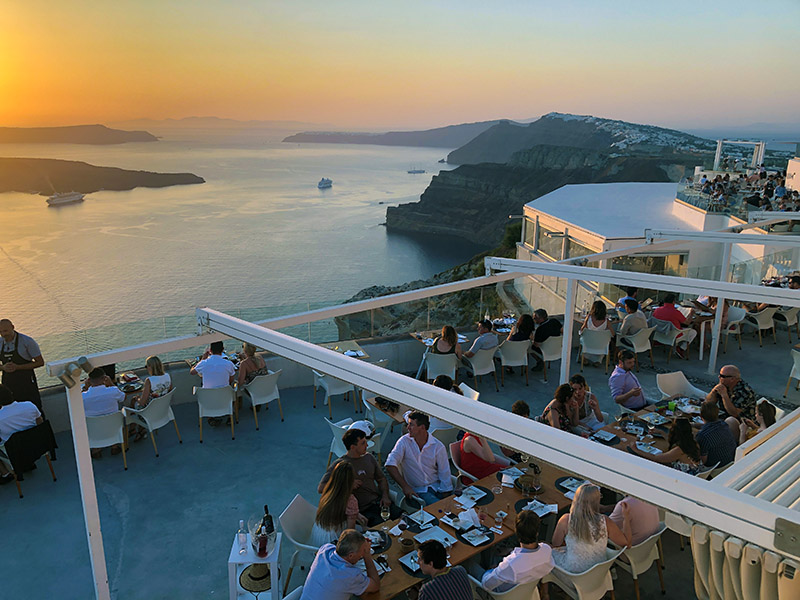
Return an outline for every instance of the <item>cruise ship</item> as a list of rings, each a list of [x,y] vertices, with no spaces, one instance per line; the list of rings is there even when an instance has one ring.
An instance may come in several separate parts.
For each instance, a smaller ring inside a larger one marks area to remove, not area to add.
[[[324,189],[331,188],[333,183],[331,179],[323,177],[318,183],[318,188],[320,189]]]
[[[547,469],[557,469],[658,506],[666,528],[635,580],[622,565],[600,582],[619,597],[798,599],[800,508],[800,401],[799,294],[786,288],[761,285],[765,280],[778,282],[800,269],[799,212],[740,212],[740,205],[711,206],[684,183],[570,184],[525,205],[522,232],[513,257],[485,257],[482,276],[326,308],[250,322],[212,307],[199,308],[183,334],[169,338],[140,323],[141,338],[128,338],[117,348],[100,351],[90,344],[102,331],[76,332],[69,353],[52,354],[40,339],[47,366],[40,378],[44,407],[59,444],[55,483],[43,462],[21,482],[24,498],[11,485],[0,488],[4,543],[11,549],[33,548],[48,577],[29,577],[27,566],[11,569],[3,584],[9,597],[116,598],[248,598],[255,594],[242,587],[245,562],[234,544],[239,521],[258,516],[268,503],[281,532],[274,555],[266,557],[272,571],[271,589],[260,597],[297,599],[313,555],[306,538],[318,499],[317,484],[338,447],[339,428],[366,417],[377,427],[372,450],[382,462],[402,432],[402,423],[368,401],[375,396],[430,414],[452,425],[443,436],[462,430],[478,433],[498,447],[513,448]],[[787,318],[764,328],[760,318],[732,329],[712,320],[707,349],[696,343],[682,361],[663,344],[640,354],[637,376],[648,399],[669,398],[666,374],[681,372],[685,378],[684,394],[706,392],[718,383],[717,371],[726,362],[740,366],[744,380],[781,409],[780,421],[739,446],[734,463],[696,477],[510,413],[513,402],[524,399],[536,416],[548,405],[558,384],[581,371],[606,414],[617,414],[604,368],[577,363],[582,308],[598,298],[610,306],[632,285],[649,298],[671,291],[687,299],[703,294],[745,303],[764,302],[781,308]],[[547,371],[511,374],[490,359],[464,381],[478,402],[432,387],[424,380],[425,338],[448,323],[473,342],[474,322],[485,315],[523,314],[542,307],[564,323],[564,334],[555,347],[546,349]],[[92,461],[79,384],[90,368],[107,365],[145,377],[144,360],[152,354],[162,357],[174,385],[170,411],[154,434],[120,454]],[[267,399],[247,392],[237,413],[231,396],[227,401],[232,424],[210,428],[199,415],[200,380],[188,368],[206,345],[220,339],[231,353],[247,342],[267,351],[266,362],[278,384]],[[288,506],[302,507],[301,525],[294,528]],[[558,514],[543,517],[543,531],[551,533]],[[543,494],[553,494],[559,481],[543,481]],[[789,162],[789,174],[800,174],[800,157]],[[514,510],[515,489],[500,490]],[[700,170],[694,177],[715,177],[721,170]]]
[[[85,194],[72,191],[73,192],[55,193],[47,199],[48,206],[54,206],[81,202],[85,199]]]

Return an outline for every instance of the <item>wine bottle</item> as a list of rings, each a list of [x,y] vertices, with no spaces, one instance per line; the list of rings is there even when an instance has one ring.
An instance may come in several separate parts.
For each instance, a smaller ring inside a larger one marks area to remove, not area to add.
[[[237,533],[237,539],[239,547],[239,554],[241,555],[246,554],[247,550],[247,532],[244,525],[244,520],[240,520],[239,529]]]
[[[270,514],[268,509],[268,505],[264,505],[264,510],[265,514],[262,520],[261,526],[266,534],[272,534],[275,530],[274,525],[273,518]]]

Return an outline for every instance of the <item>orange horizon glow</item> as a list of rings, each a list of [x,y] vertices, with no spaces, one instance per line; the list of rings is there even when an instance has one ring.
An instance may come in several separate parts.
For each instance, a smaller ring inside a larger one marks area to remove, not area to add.
[[[290,5],[278,2],[190,2],[146,3],[123,0],[106,4],[77,0],[56,3],[34,0],[6,3],[0,10],[0,126],[46,126],[203,116],[251,120],[285,120],[333,124],[340,127],[376,128],[431,127],[497,118],[526,119],[556,110],[666,126],[765,122],[800,122],[796,107],[800,88],[793,57],[799,37],[800,3],[775,1],[781,15],[764,27],[765,6],[721,1],[715,11],[686,1],[644,8],[636,2],[619,3],[612,14],[606,3],[567,1],[558,5],[510,0],[494,7],[469,0],[433,3],[407,2],[392,8],[354,1],[328,3],[306,0]]]

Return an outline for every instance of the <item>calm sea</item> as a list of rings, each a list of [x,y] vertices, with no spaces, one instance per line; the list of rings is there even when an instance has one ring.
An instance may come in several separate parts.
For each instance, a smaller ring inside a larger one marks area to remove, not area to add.
[[[192,315],[195,307],[208,306],[224,310],[291,305],[297,309],[337,303],[371,284],[391,285],[429,276],[474,256],[479,249],[463,242],[412,237],[387,232],[383,224],[387,206],[416,200],[442,165],[436,163],[447,151],[421,148],[281,143],[279,134],[263,132],[183,132],[168,134],[159,142],[105,146],[61,145],[1,145],[0,155],[81,160],[97,165],[165,172],[192,172],[205,178],[206,184],[91,194],[80,204],[48,208],[44,197],[17,193],[0,194],[0,259],[3,316],[11,318],[20,331],[40,336],[175,315]],[[323,175],[335,181],[332,189],[318,191],[316,184]],[[406,173],[411,166],[428,170],[423,176]]]

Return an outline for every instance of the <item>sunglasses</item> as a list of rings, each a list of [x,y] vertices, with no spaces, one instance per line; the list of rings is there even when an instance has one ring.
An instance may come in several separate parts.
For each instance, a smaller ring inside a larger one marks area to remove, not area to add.
[[[730,378],[735,376],[733,375],[728,375],[719,373],[719,378]]]

